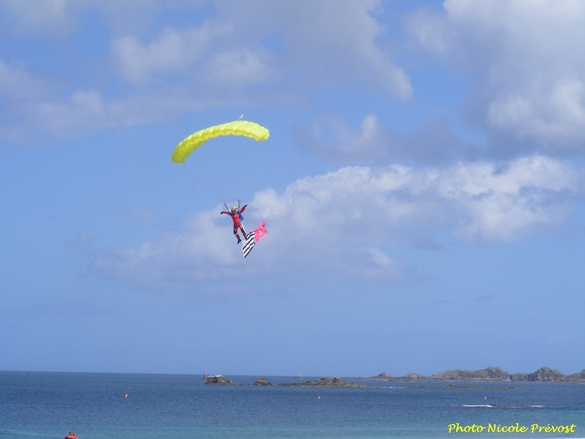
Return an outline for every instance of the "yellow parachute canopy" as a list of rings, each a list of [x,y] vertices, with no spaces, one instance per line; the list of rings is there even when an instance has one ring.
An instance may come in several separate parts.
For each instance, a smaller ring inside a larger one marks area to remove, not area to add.
[[[203,129],[192,134],[179,143],[172,155],[172,161],[176,163],[184,163],[186,158],[195,150],[209,139],[220,136],[233,135],[240,136],[242,135],[260,141],[265,140],[269,138],[269,131],[268,129],[253,122],[240,120],[222,124]]]

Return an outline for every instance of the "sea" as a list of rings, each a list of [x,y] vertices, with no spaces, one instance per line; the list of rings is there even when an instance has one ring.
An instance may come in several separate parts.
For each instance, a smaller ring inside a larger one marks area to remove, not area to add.
[[[71,431],[80,439],[194,439],[289,439],[467,438],[585,438],[585,384],[527,382],[394,382],[367,380],[353,381],[368,388],[284,387],[276,384],[298,382],[321,377],[267,377],[273,385],[264,387],[252,386],[257,376],[227,376],[236,386],[205,385],[203,375],[172,375],[92,373],[0,372],[0,439],[33,438],[62,439]]]

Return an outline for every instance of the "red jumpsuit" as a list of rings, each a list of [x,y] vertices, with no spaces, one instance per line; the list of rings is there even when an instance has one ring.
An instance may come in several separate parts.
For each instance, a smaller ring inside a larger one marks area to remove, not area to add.
[[[241,230],[245,239],[247,234],[240,219],[240,214],[243,213],[247,205],[244,205],[241,209],[233,211],[223,211],[219,214],[227,214],[231,216],[233,221],[233,232],[237,239],[238,243],[241,241],[240,237],[238,233],[238,229]]]

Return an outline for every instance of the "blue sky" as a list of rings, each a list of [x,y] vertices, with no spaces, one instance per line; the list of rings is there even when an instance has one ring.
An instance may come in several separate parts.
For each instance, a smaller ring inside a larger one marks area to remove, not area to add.
[[[546,364],[568,374],[582,371],[585,348],[585,51],[585,3],[578,1],[538,2],[449,0],[388,2],[372,0],[250,1],[0,0],[0,243],[0,370],[370,376],[384,371],[393,375],[500,366],[510,372],[531,372]],[[194,131],[241,116],[271,129],[266,143],[233,136],[208,142],[180,166],[169,159],[177,143]],[[233,204],[239,197],[249,205],[244,222],[249,230],[265,220],[269,235],[259,242],[244,266],[227,217],[218,215],[224,203]]]

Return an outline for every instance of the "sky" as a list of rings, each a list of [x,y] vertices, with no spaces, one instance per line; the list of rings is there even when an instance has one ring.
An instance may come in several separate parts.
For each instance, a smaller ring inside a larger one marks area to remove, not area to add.
[[[585,50],[585,3],[581,1],[459,0],[433,1],[331,0],[280,2],[265,0],[0,0],[0,370],[308,376],[354,376],[430,374],[451,369],[475,370],[497,365],[509,372],[532,372],[545,365],[570,375],[585,369]],[[209,140],[180,166],[169,159],[175,147],[187,135],[209,126],[240,118],[268,127],[271,137],[263,142],[232,136]],[[239,201],[247,206],[244,224],[251,231],[263,220],[269,233],[260,240],[244,263],[228,217],[219,212]]]

